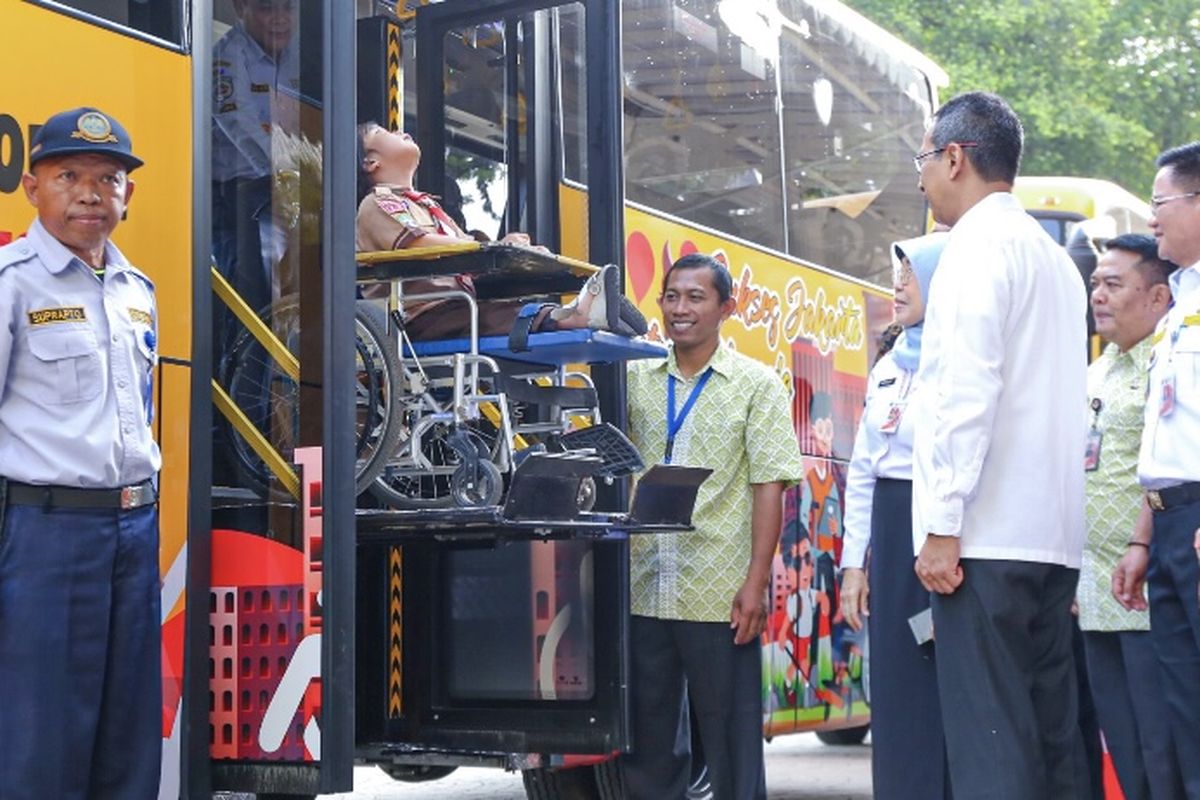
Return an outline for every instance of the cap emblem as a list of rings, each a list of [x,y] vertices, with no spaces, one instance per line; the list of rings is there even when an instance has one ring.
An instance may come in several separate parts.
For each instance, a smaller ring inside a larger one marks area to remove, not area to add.
[[[71,134],[72,138],[82,139],[90,143],[118,143],[117,137],[113,134],[110,122],[103,114],[93,111],[88,111],[78,118],[76,131]]]

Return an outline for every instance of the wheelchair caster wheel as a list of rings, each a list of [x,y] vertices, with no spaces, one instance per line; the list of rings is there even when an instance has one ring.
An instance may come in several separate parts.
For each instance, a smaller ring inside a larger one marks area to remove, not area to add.
[[[477,460],[460,465],[454,472],[451,479],[451,491],[454,502],[458,507],[473,508],[497,505],[503,494],[503,477],[497,466],[489,461]]]

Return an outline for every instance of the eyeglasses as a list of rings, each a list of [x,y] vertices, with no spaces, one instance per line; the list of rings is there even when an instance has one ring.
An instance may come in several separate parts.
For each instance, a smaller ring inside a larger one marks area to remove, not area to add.
[[[942,153],[949,147],[949,144],[957,144],[962,148],[978,147],[978,142],[951,142],[945,147],[935,149],[919,153],[913,157],[914,167],[919,175],[922,171],[923,164],[926,159]]]
[[[1161,206],[1171,201],[1200,196],[1200,190],[1190,192],[1159,197],[1150,197],[1149,204],[1153,212],[1157,212]]]

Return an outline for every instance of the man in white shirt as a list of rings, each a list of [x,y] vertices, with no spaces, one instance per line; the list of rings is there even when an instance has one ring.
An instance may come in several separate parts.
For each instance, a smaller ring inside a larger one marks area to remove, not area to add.
[[[1086,295],[1080,275],[1066,254],[1021,207],[1011,193],[1021,154],[1024,133],[1018,117],[1001,98],[983,92],[957,96],[940,108],[915,160],[935,220],[953,227],[928,298],[925,342],[915,388],[914,487],[914,548],[917,574],[932,596],[939,689],[953,792],[956,799],[1055,800],[1086,796],[1082,741],[1079,735],[1070,607],[1076,589],[1084,531],[1084,474],[1080,468],[1086,437]]]
[[[1200,568],[1192,545],[1200,533],[1200,141],[1166,151],[1157,159],[1158,172],[1153,183],[1151,229],[1157,239],[1159,256],[1182,266],[1168,280],[1175,301],[1153,335],[1138,473],[1152,516],[1148,574],[1139,553],[1126,554],[1114,575],[1114,592],[1127,608],[1141,605],[1141,575],[1147,574],[1152,641],[1162,670],[1163,690],[1170,710],[1171,728],[1188,798],[1200,798],[1200,638]]]

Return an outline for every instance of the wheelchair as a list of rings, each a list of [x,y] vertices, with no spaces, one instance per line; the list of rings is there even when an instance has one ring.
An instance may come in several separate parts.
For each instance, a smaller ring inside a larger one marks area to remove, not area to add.
[[[603,331],[581,330],[529,334],[524,351],[512,352],[507,336],[478,336],[478,306],[472,293],[460,289],[404,296],[396,285],[390,311],[377,300],[357,300],[355,311],[355,487],[360,496],[372,495],[377,503],[392,509],[482,508],[501,504],[515,471],[527,457],[595,460],[594,477],[609,481],[638,471],[644,466],[635,448],[622,433],[602,420],[595,388],[588,373],[570,369],[570,365],[665,355],[661,346]],[[299,436],[299,384],[267,352],[258,340],[244,330],[235,340],[224,370],[227,390],[255,427],[289,460]],[[415,342],[405,332],[403,304],[431,300],[449,300],[470,315],[471,333],[465,338]],[[234,461],[244,485],[264,497],[283,498],[264,461],[244,437],[232,436]],[[298,352],[299,304],[295,298],[283,298],[260,312],[260,316],[292,353]],[[596,494],[592,476],[580,482],[578,510],[589,510]]]

